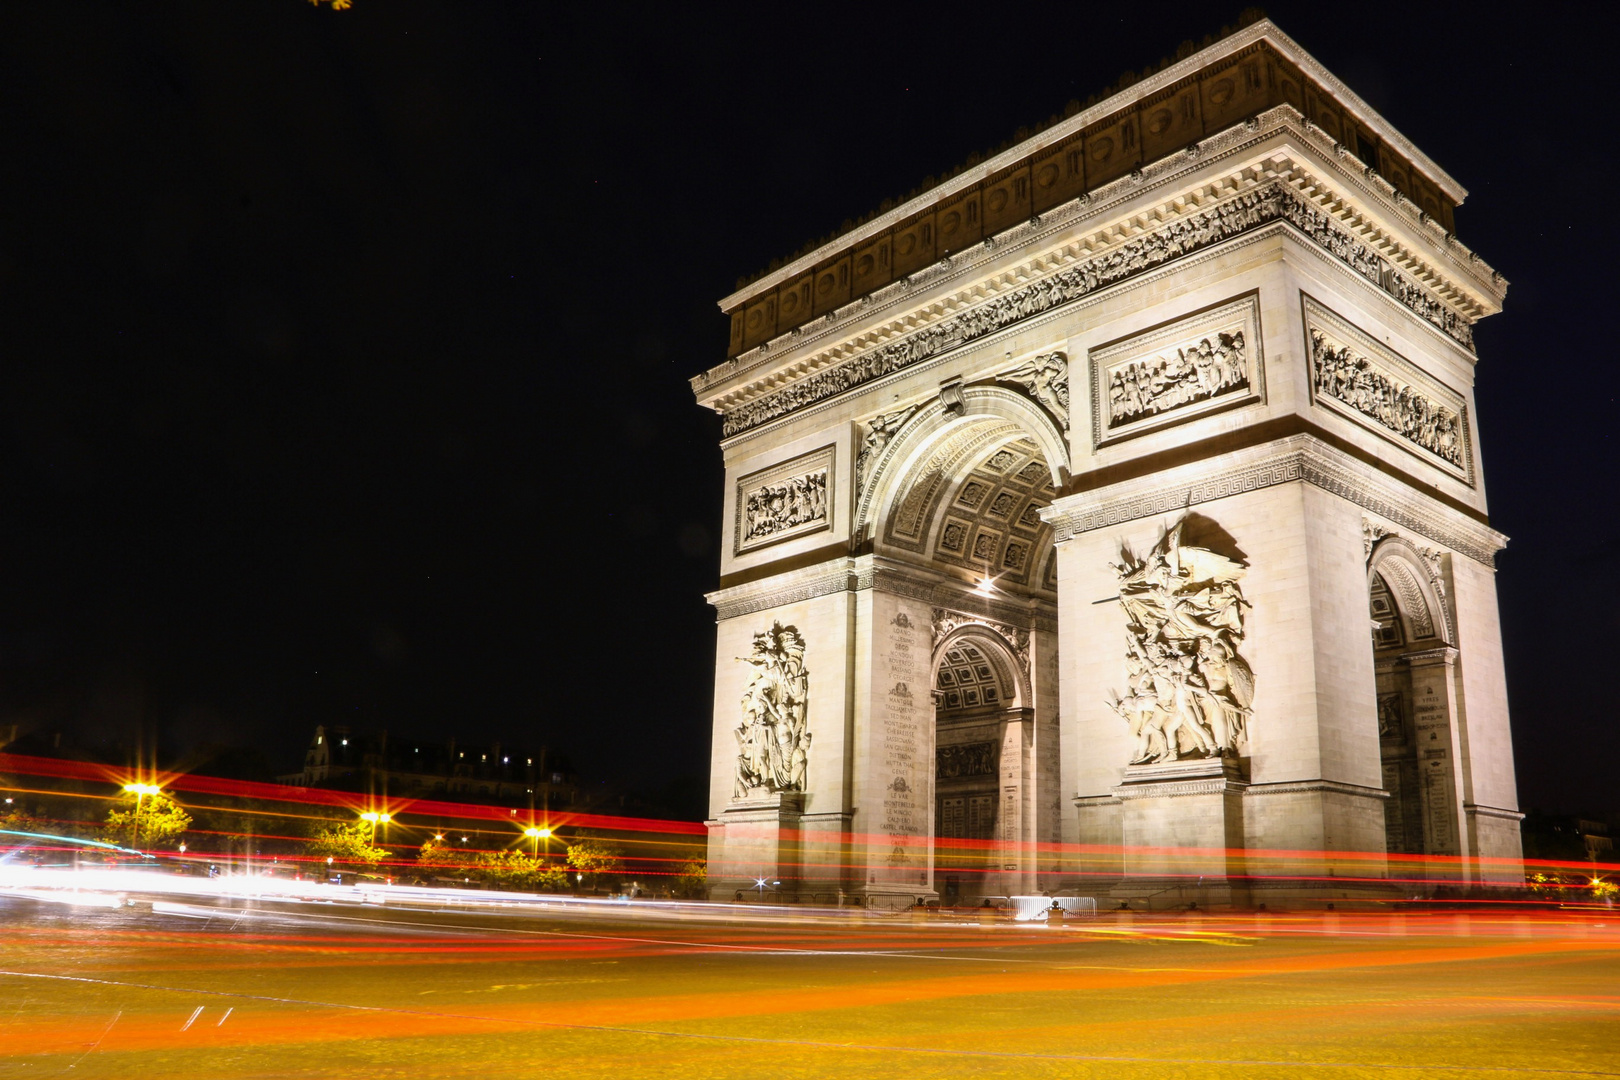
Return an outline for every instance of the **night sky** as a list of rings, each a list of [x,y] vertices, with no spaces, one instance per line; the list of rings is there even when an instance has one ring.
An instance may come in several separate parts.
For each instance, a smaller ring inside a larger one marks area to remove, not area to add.
[[[1061,110],[1238,17],[1205,4],[915,6],[468,4],[359,0],[345,13],[295,0],[143,4],[7,4],[0,42],[0,719],[112,756],[138,744],[205,771],[220,747],[250,748],[272,772],[295,769],[315,723],[348,723],[416,737],[547,745],[572,757],[583,778],[651,789],[707,771],[714,617],[701,595],[717,583],[721,481],[718,419],[695,406],[686,379],[723,358],[726,326],[714,303],[745,275]],[[1478,416],[1493,524],[1513,538],[1497,565],[1523,805],[1618,813],[1616,420],[1614,140],[1616,18],[1595,6],[1485,8],[1273,3],[1267,14],[1469,189],[1457,233],[1511,281],[1505,312],[1479,325]]]

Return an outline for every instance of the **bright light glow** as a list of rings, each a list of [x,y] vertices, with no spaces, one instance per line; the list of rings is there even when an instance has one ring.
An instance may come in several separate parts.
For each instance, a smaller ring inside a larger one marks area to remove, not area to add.
[[[360,815],[361,820],[374,824],[379,823],[389,823],[392,819],[391,814],[387,813],[371,812],[365,812]]]
[[[129,783],[122,786],[125,793],[131,793],[139,795],[155,795],[161,793],[161,789],[160,785],[139,783]]]
[[[532,827],[524,828],[524,835],[529,838],[542,839],[549,838],[552,834],[549,828]]]
[[[981,596],[992,596],[996,591],[994,584],[995,578],[991,577],[986,577],[976,586],[974,591]]]

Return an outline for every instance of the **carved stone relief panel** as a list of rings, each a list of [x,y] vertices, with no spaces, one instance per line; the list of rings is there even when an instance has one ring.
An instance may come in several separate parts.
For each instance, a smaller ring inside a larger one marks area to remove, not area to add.
[[[1239,652],[1245,636],[1245,601],[1239,582],[1246,572],[1244,564],[1213,551],[1181,543],[1185,517],[1163,533],[1154,547],[1140,558],[1125,548],[1115,569],[1120,583],[1118,599],[1126,619],[1126,693],[1113,695],[1107,703],[1129,726],[1134,742],[1130,764],[1169,762],[1187,753],[1213,757],[1237,754],[1251,716],[1255,684],[1253,671]]]
[[[735,553],[739,555],[765,545],[832,528],[835,486],[834,447],[828,446],[741,478],[736,490]]]
[[[1089,350],[1093,385],[1093,441],[1097,448],[1231,407],[1262,401],[1265,395],[1257,294],[1251,293]]]
[[[1466,404],[1462,396],[1306,294],[1302,293],[1312,402],[1352,420],[1400,446],[1431,465],[1472,486],[1473,474]]]
[[[761,792],[804,792],[811,734],[807,729],[808,674],[804,665],[806,643],[796,627],[775,622],[768,630],[754,635],[750,656],[736,658],[754,668],[741,702],[742,721],[734,731],[738,746],[735,774],[734,799],[744,799]]]
[[[941,746],[936,749],[936,778],[941,779],[951,779],[996,774],[998,744],[991,742]]]

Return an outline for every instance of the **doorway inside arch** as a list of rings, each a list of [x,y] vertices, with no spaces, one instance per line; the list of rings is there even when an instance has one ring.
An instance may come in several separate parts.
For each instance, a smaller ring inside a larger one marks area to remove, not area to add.
[[[1028,856],[1024,849],[1034,711],[1023,706],[1011,655],[988,631],[973,630],[944,644],[937,659],[934,680],[936,770],[934,843],[936,875],[942,904],[949,906],[976,905],[989,896],[1004,896],[1020,891],[1021,871]]]

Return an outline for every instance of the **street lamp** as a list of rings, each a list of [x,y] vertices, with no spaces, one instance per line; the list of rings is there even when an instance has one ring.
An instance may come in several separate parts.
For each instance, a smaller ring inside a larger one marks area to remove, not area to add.
[[[538,858],[538,847],[541,840],[547,840],[547,852],[549,857],[549,839],[552,834],[550,829],[530,826],[524,830],[524,836],[531,839],[534,856]]]
[[[131,848],[139,851],[138,823],[144,797],[148,795],[158,795],[162,789],[159,785],[142,783],[128,783],[123,786],[123,792],[137,794],[137,804],[131,826]]]
[[[368,822],[371,826],[370,834],[370,841],[374,846],[376,837],[376,828],[378,823],[387,824],[392,820],[389,813],[365,812],[360,815],[361,820]]]

